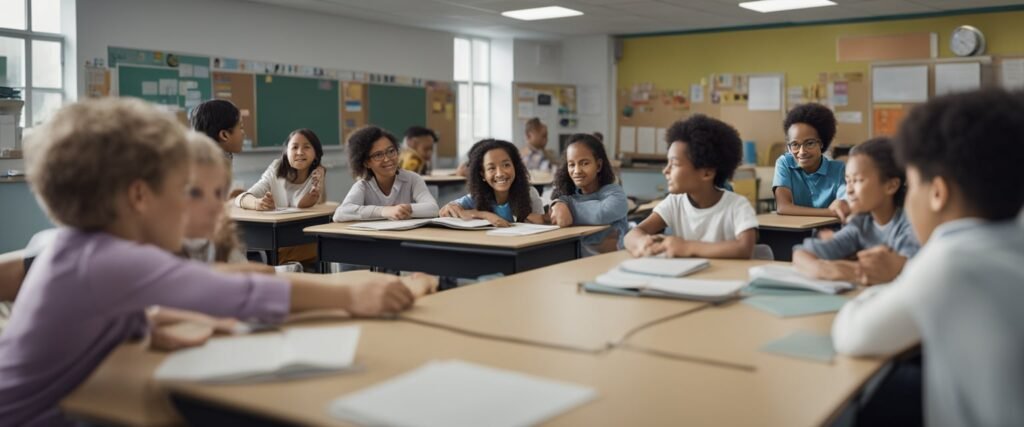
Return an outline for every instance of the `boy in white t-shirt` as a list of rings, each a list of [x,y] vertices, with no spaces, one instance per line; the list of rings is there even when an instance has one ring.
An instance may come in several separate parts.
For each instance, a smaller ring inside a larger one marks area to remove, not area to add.
[[[741,161],[742,143],[736,129],[721,121],[699,114],[675,123],[666,131],[666,141],[669,145],[668,163],[664,170],[670,195],[656,207],[651,215],[626,235],[625,246],[633,256],[651,256],[664,253],[667,257],[693,257],[751,259],[756,239],[757,219],[754,211],[747,199],[723,188],[735,171]],[[666,228],[671,229],[672,235],[663,235]]]

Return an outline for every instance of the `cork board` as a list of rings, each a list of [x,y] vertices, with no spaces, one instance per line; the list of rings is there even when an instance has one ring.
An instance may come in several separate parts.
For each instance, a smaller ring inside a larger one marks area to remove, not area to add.
[[[251,141],[253,147],[258,145],[257,120],[255,105],[254,75],[246,73],[235,73],[217,71],[212,72],[213,94],[214,98],[230,101],[240,109],[246,138]]]
[[[438,137],[438,143],[436,148],[438,157],[455,158],[457,154],[456,99],[456,89],[454,84],[446,82],[427,82],[426,108],[427,114],[427,126],[436,132]]]
[[[368,117],[367,92],[367,86],[360,82],[343,81],[340,93],[340,117],[341,134],[343,139],[342,144],[344,145],[347,141],[348,136],[355,130],[367,124]]]

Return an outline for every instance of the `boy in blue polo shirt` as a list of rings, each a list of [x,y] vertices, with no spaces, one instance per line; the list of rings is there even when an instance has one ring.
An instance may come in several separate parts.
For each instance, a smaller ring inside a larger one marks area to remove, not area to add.
[[[788,113],[783,126],[787,136],[787,144],[788,152],[777,159],[773,185],[778,213],[782,215],[834,216],[845,222],[845,218],[850,214],[849,206],[843,198],[846,191],[844,163],[827,158],[823,154],[828,148],[836,132],[836,120],[831,110],[821,104],[807,103],[795,107]]]

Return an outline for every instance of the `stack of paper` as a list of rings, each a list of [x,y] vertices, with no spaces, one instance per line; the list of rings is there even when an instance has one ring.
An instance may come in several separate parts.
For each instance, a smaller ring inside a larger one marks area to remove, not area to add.
[[[439,218],[429,218],[387,221],[375,221],[361,222],[350,225],[349,228],[362,230],[381,231],[398,231],[409,230],[429,225],[436,225],[454,229],[467,230],[477,230],[494,228],[488,221],[480,219],[474,220],[465,220],[457,218],[445,217]]]
[[[756,266],[749,269],[750,287],[793,289],[809,290],[831,294],[835,294],[854,289],[854,285],[850,282],[819,280],[810,278],[796,271],[793,267],[773,265]]]
[[[557,225],[546,225],[522,223],[514,223],[509,227],[492,229],[486,233],[489,235],[502,236],[523,236],[542,233],[555,230],[559,228]]]
[[[679,278],[708,267],[709,263],[706,259],[674,259],[642,258],[625,261],[611,270],[599,276],[592,282],[584,283],[584,289],[591,292],[625,295],[688,299],[715,302],[731,299],[737,295],[746,283],[736,280],[704,280]]]
[[[457,360],[431,362],[415,370],[357,392],[339,398],[330,404],[329,411],[335,417],[361,425],[474,427],[479,426],[504,427],[536,425],[593,399],[596,395],[595,390],[576,385],[488,367]]]
[[[203,346],[178,351],[167,357],[153,375],[159,380],[177,380],[223,382],[246,382],[303,377],[346,369],[352,366],[360,334],[359,326],[294,328],[279,333],[274,333],[220,338],[211,340]]]

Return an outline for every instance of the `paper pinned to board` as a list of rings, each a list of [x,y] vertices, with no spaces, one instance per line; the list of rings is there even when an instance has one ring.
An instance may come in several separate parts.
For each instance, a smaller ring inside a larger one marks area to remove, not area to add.
[[[669,146],[665,138],[667,130],[666,128],[657,128],[655,132],[655,140],[656,153],[661,154],[667,154]]]
[[[748,85],[748,109],[752,111],[777,111],[781,109],[782,101],[782,80],[781,76],[755,76],[749,76]]]
[[[626,153],[636,153],[636,128],[631,126],[620,126],[619,133],[619,151]]]
[[[656,154],[656,129],[653,127],[637,127],[636,143],[637,147],[636,152],[642,154]]]

